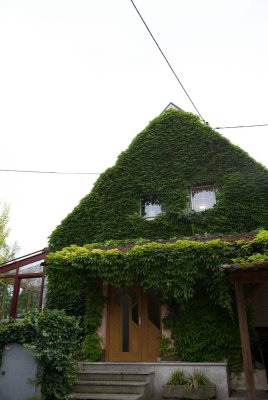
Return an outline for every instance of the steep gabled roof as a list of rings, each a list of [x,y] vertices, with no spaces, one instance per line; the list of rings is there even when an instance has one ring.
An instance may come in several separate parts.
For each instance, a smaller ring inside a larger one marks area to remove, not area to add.
[[[107,170],[100,176],[90,194],[83,198],[79,204],[62,222],[50,236],[50,249],[55,250],[71,244],[82,245],[86,243],[116,239],[134,238],[165,239],[207,232],[236,232],[249,231],[259,227],[268,228],[268,171],[242,150],[200,121],[198,117],[178,109],[169,109],[153,120],[132,142],[127,150],[120,154],[115,165]],[[217,189],[217,203],[213,208],[201,213],[187,212],[187,203],[189,203],[189,188],[201,185],[214,185]],[[151,221],[147,221],[140,216],[141,196],[150,193],[156,193],[165,213]]]

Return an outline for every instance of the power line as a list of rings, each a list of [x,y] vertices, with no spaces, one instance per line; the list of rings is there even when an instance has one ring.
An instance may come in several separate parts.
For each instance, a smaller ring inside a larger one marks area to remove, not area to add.
[[[198,110],[188,93],[180,80],[175,72],[167,58],[162,50],[159,45],[149,28],[138,9],[137,8],[133,0],[130,0],[135,9],[142,21],[153,40],[161,53],[172,72],[190,101],[200,117],[203,122],[206,122]]]
[[[9,169],[0,169],[0,172],[9,172],[22,173],[26,173],[45,174],[51,174],[70,175],[100,175],[100,173],[94,172],[71,172],[53,171],[49,171],[31,170],[27,170]]]
[[[243,128],[261,127],[268,126],[268,124],[256,124],[254,125],[247,125],[233,126],[219,127],[213,128],[216,129],[228,129]]]
[[[65,175],[99,175],[102,173],[96,172],[72,172],[54,171],[50,171],[30,170],[8,169],[0,169],[0,172],[4,172],[23,173],[46,174]],[[253,125],[242,125],[236,126],[216,127],[212,129],[218,130],[223,129],[249,128],[258,127],[263,127],[268,126],[268,124],[255,124]]]

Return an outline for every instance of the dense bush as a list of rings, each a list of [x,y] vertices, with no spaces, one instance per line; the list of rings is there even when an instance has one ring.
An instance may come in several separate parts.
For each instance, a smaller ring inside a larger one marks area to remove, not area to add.
[[[2,350],[6,343],[20,343],[32,349],[37,362],[37,370],[36,383],[41,385],[42,396],[43,400],[63,400],[71,390],[74,382],[75,372],[73,361],[73,357],[77,348],[77,340],[79,329],[77,321],[74,317],[67,316],[63,311],[53,310],[47,310],[41,313],[37,312],[27,314],[23,320],[12,321],[2,326],[0,333],[0,345]]]
[[[81,347],[83,359],[87,361],[93,362],[99,360],[102,354],[102,350],[101,343],[102,341],[99,335],[95,333],[88,333],[83,338]]]

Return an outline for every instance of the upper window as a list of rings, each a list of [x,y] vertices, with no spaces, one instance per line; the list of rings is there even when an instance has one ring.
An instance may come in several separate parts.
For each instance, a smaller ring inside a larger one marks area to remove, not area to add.
[[[156,194],[146,194],[148,195],[143,195],[141,199],[141,213],[142,217],[149,219],[152,219],[157,216],[162,214],[162,207]]]
[[[216,194],[215,187],[213,186],[201,186],[199,187],[195,187],[191,189],[191,209],[197,212],[203,211],[213,207],[216,203]]]

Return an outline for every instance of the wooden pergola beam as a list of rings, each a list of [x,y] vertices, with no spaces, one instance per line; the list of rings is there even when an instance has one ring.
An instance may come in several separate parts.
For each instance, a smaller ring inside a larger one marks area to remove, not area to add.
[[[235,281],[235,288],[237,307],[239,323],[241,343],[243,359],[243,363],[245,375],[247,392],[248,398],[250,400],[257,400],[256,395],[254,379],[253,373],[253,369],[250,344],[248,328],[246,309],[243,287],[243,282]]]
[[[238,282],[243,283],[253,283],[251,284],[258,283],[263,283],[268,282],[268,271],[237,271],[235,272],[231,272],[230,275],[230,280],[234,283]]]

